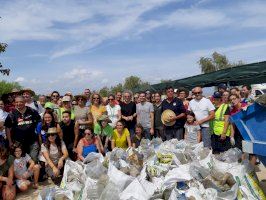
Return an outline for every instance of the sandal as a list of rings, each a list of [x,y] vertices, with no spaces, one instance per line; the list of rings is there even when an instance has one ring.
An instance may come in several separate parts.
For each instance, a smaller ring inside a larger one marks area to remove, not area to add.
[[[38,189],[39,186],[38,183],[33,183],[33,186],[31,186],[35,189]]]

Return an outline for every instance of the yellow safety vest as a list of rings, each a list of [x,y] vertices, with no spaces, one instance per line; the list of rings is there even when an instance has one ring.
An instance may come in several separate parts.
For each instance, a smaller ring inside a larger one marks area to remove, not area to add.
[[[225,122],[224,116],[225,112],[227,109],[228,108],[228,104],[222,104],[217,110],[215,113],[215,119],[213,121],[213,130],[214,134],[219,135],[221,135],[223,131]],[[226,132],[226,136],[230,136],[231,132],[231,130],[230,125],[229,125]]]

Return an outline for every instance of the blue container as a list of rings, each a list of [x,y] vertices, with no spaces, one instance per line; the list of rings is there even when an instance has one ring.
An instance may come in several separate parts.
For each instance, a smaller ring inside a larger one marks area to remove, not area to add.
[[[251,154],[255,154],[258,155],[263,164],[266,165],[266,107],[264,107],[256,103],[255,103],[247,107],[247,111],[242,111],[236,114],[231,116],[231,120],[237,127],[244,139],[242,142],[242,147],[243,151]]]

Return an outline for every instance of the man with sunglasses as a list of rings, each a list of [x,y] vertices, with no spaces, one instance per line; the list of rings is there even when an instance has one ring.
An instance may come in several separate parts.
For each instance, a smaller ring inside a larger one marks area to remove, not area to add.
[[[53,109],[57,116],[57,119],[61,119],[61,114],[60,109],[58,105],[58,101],[60,97],[60,95],[58,91],[53,91],[51,94],[51,101]]]
[[[211,147],[211,136],[209,123],[215,116],[215,108],[214,106],[208,98],[203,97],[202,92],[202,88],[200,87],[196,87],[192,90],[193,96],[194,94],[194,99],[190,101],[188,109],[194,113],[197,121],[195,122],[199,125],[200,125],[202,133],[202,140],[205,148],[206,147]]]
[[[124,91],[123,94],[123,100],[124,100],[121,104],[121,109],[122,119],[125,123],[125,124],[129,131],[132,139],[135,133],[136,117],[136,105],[132,100],[132,92],[130,91]]]

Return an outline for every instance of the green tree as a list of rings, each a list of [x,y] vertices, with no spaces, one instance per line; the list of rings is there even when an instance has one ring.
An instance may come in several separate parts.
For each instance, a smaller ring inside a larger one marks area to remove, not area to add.
[[[122,92],[123,90],[123,85],[120,83],[115,86],[111,87],[110,91],[112,94],[116,94],[118,92]]]
[[[2,73],[4,75],[9,75],[10,71],[10,69],[6,69],[8,68],[4,69],[3,70],[3,66],[0,61],[0,73]],[[0,43],[0,54],[6,51],[7,45],[8,44],[2,43]]]
[[[135,76],[130,76],[131,77],[127,77],[125,80],[125,82],[123,86],[124,89],[131,90],[133,91],[139,88],[146,89],[148,89],[150,85],[149,82],[145,82],[140,79],[139,77]]]
[[[0,84],[0,96],[4,95],[3,94],[9,93],[13,90],[11,89],[17,89],[19,90],[23,88],[18,84],[20,83],[15,82],[11,82],[1,81]]]
[[[239,61],[236,63],[230,63],[226,56],[216,52],[214,52],[211,57],[212,58],[206,57],[201,57],[199,61],[198,62],[200,66],[202,74],[203,73],[207,73],[219,70],[244,64],[243,61]]]
[[[99,90],[99,94],[103,97],[107,97],[110,92],[109,88],[105,86],[106,87],[104,87]]]

